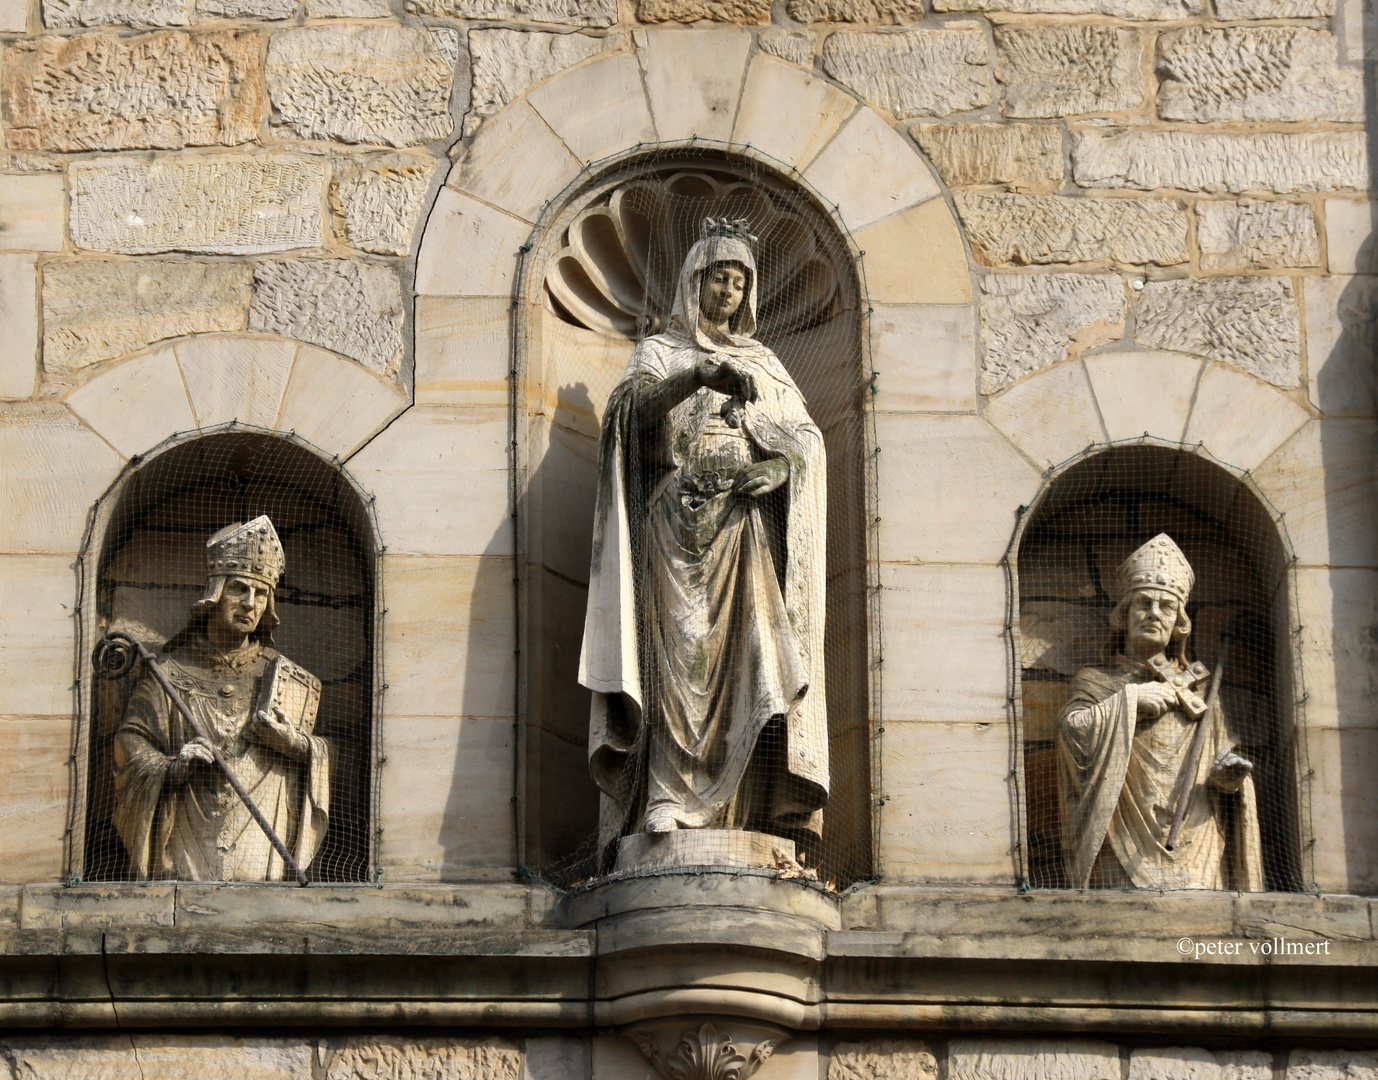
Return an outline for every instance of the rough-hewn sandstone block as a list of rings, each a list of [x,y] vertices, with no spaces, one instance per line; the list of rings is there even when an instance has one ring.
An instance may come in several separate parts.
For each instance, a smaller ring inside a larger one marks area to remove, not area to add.
[[[950,186],[981,184],[1007,184],[1015,188],[1034,187],[1058,183],[1063,177],[1062,138],[1060,128],[1050,125],[967,123],[912,125],[910,132]]]
[[[1167,119],[1207,122],[1234,121],[1358,121],[1363,119],[1362,71],[1338,66],[1335,38],[1325,31],[1295,27],[1190,28],[1163,35],[1159,44],[1158,71],[1162,81],[1158,96],[1159,114]]]
[[[243,1039],[221,1036],[137,1035],[131,1036],[36,1036],[21,1040],[7,1039],[7,1058],[13,1058],[16,1077],[73,1080],[104,1080],[108,1077],[235,1077],[239,1080],[290,1080],[311,1075],[312,1045],[304,1040],[276,1039]]]
[[[293,28],[273,34],[268,50],[267,77],[276,123],[298,137],[332,139],[353,143],[375,143],[396,146],[414,145],[449,135],[453,128],[448,106],[453,72],[428,33],[408,27],[343,24]]]
[[[840,33],[830,35],[823,45],[824,70],[872,104],[884,108],[901,118],[925,115],[943,116],[987,106],[992,98],[988,49],[983,32],[975,23],[955,23],[942,30],[919,29],[888,34]]]
[[[576,34],[529,32],[496,28],[470,31],[468,37],[471,60],[472,84],[469,115],[466,119],[466,132],[474,130],[483,118],[497,112],[536,83],[599,52],[609,44],[605,39]]]
[[[1058,1042],[1051,1040],[1019,1039],[990,1039],[986,1040],[955,1040],[949,1044],[948,1080],[1120,1080],[1119,1049],[1112,1044],[1087,1041]]]
[[[874,1040],[866,1042],[838,1043],[829,1054],[827,1080],[937,1080],[937,1061],[928,1044],[915,1040]]]
[[[553,23],[605,27],[613,25],[617,20],[617,0],[406,0],[407,11],[417,14],[479,20],[502,20],[509,19],[540,23]]]
[[[646,22],[676,21],[691,22],[706,20],[741,23],[768,23],[771,0],[638,0],[637,17]]]
[[[198,33],[156,32],[129,37],[101,34],[65,38],[45,37],[15,45],[5,51],[4,79],[6,135],[10,148],[70,151],[135,148],[178,149],[188,145],[237,144],[256,139],[266,102],[257,71],[261,44],[258,34],[222,32]]]
[[[348,241],[354,247],[379,254],[406,255],[410,249],[411,240],[436,166],[434,159],[416,154],[386,154],[346,160],[336,167],[331,188],[331,205],[344,219]]]
[[[1197,238],[1201,253],[1201,266],[1205,269],[1269,269],[1317,266],[1320,258],[1317,228],[1312,209],[1306,204],[1252,200],[1221,202],[1203,201],[1196,204]]]
[[[1170,265],[1187,261],[1187,223],[1184,205],[1164,199],[1071,198],[1055,195],[961,192],[954,196],[976,258],[986,265],[1097,262]]]
[[[1083,14],[1100,14],[1134,20],[1171,20],[1184,18],[1199,13],[1202,9],[1202,0],[932,0],[935,11],[980,11],[1024,13]]]
[[[1272,1054],[1261,1051],[1212,1051],[1194,1047],[1170,1047],[1166,1048],[1138,1049],[1131,1051],[1128,1080],[1273,1080]]]
[[[297,0],[197,0],[197,14],[202,17],[279,20],[288,18],[295,14],[298,6]]]
[[[307,0],[307,17],[312,18],[335,17],[360,18],[383,18],[391,15],[389,0]]]
[[[1220,134],[1179,131],[1159,132],[1128,131],[1118,134],[1078,131],[1073,146],[1073,175],[1078,186],[1151,190],[1159,188],[1220,192],[1365,190],[1368,179],[1366,137],[1360,132]]]
[[[45,267],[42,285],[44,370],[54,374],[68,374],[97,362],[129,353],[159,340],[194,333],[242,330],[246,325],[250,295],[251,269],[245,264],[160,260],[114,261],[52,262]]]
[[[1123,332],[1126,307],[1123,280],[1116,275],[1057,274],[1027,275],[1001,274],[982,278],[981,337],[984,348],[981,379],[981,393],[990,394],[1021,377],[1090,348],[1117,339]]]
[[[1005,114],[1020,117],[1055,117],[1083,113],[1125,110],[1139,105],[1143,97],[1143,78],[1140,67],[1142,46],[1138,31],[1091,25],[1061,25],[1028,28],[1000,27],[995,30],[996,59],[995,74],[1003,88]]]
[[[325,184],[325,163],[282,155],[247,156],[202,155],[153,159],[111,158],[74,162],[68,171],[71,188],[70,229],[74,243],[84,248],[129,254],[174,251],[235,254],[257,253],[318,246],[322,239],[321,199]]]
[[[1293,1050],[1289,1057],[1286,1076],[1288,1080],[1369,1080],[1378,1074],[1378,1052],[1370,1050],[1360,1051],[1338,1050]]]
[[[781,27],[771,27],[761,31],[757,39],[760,49],[764,52],[806,67],[812,67],[816,44],[815,36],[808,31],[794,30]]]
[[[803,22],[839,22],[897,24],[913,22],[923,17],[923,0],[789,0],[787,11],[793,19]]]
[[[521,1073],[521,1054],[513,1045],[502,1040],[492,1039],[484,1041],[432,1038],[408,1038],[392,1036],[351,1036],[342,1049],[336,1051],[327,1068],[326,1080],[409,1080],[426,1077],[444,1077],[448,1080],[519,1080]]]
[[[256,266],[249,329],[279,334],[318,345],[353,358],[378,374],[394,375],[401,360],[403,312],[400,283],[392,268],[342,259],[297,259],[261,263]]]
[[[1336,0],[1216,0],[1215,7],[1219,18],[1227,20],[1277,18],[1328,18],[1336,14]]]
[[[151,26],[187,26],[191,20],[192,0],[44,0],[42,5],[44,25],[51,28],[111,25]]]
[[[1300,371],[1300,317],[1291,283],[1287,278],[1227,277],[1148,282],[1136,301],[1137,341],[1148,346],[1198,354],[1227,362],[1285,389],[1298,386]]]

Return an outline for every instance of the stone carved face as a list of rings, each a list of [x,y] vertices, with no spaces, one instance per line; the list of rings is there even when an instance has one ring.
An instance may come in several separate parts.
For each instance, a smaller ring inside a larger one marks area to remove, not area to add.
[[[1165,649],[1184,622],[1181,603],[1176,596],[1164,590],[1150,589],[1137,589],[1131,597],[1124,614],[1127,643],[1131,651],[1151,654]]]
[[[219,599],[208,618],[210,624],[225,631],[227,635],[248,635],[256,630],[267,606],[269,588],[262,583],[249,578],[235,576],[226,579]]]
[[[745,295],[747,276],[745,269],[736,263],[716,263],[704,272],[700,295],[700,309],[707,321],[716,325],[729,320],[739,308]]]

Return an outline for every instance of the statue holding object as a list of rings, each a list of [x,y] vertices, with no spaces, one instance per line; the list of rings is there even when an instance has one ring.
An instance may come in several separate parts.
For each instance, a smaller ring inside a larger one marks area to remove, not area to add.
[[[1185,646],[1192,627],[1185,608],[1195,576],[1183,553],[1169,536],[1160,533],[1131,554],[1117,571],[1120,599],[1111,616],[1112,633],[1107,664],[1085,668],[1077,675],[1058,723],[1058,753],[1064,860],[1070,885],[1079,888],[1224,889],[1254,892],[1263,888],[1260,834],[1251,762],[1238,751],[1221,706],[1219,688],[1226,658],[1223,649],[1213,676],[1201,663],[1188,663]],[[1204,702],[1198,691],[1209,678],[1212,688]]]
[[[746,222],[708,219],[683,264],[668,332],[639,341],[602,423],[594,543],[579,681],[593,692],[589,748],[591,772],[602,793],[600,850],[633,833],[650,843],[681,830],[740,830],[799,840],[818,835],[829,782],[823,650],[825,583],[825,464],[823,440],[795,383],[774,353],[755,339],[758,273]]]

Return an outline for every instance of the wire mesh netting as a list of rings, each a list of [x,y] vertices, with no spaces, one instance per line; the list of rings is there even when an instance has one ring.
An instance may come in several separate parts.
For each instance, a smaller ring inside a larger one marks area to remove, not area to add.
[[[539,307],[519,341],[528,382],[540,382],[549,404],[531,426],[529,491],[560,506],[528,517],[527,724],[538,740],[528,743],[526,861],[546,881],[563,886],[602,875],[690,865],[721,865],[843,884],[867,877],[871,863],[868,557],[873,512],[867,408],[870,380],[864,364],[855,265],[844,237],[802,191],[764,167],[714,150],[649,153],[585,187],[551,226],[545,260],[537,259]]]
[[[1300,745],[1293,672],[1290,559],[1270,510],[1244,481],[1190,449],[1136,443],[1105,448],[1066,469],[1049,484],[1024,524],[1017,551],[1019,665],[1027,838],[1025,881],[1034,887],[1295,890],[1310,880],[1301,867],[1298,791]]]
[[[294,881],[360,881],[369,878],[374,647],[375,534],[365,506],[343,474],[302,446],[278,437],[240,429],[173,446],[145,462],[117,489],[94,561],[94,639],[82,644],[93,659],[84,805],[78,808],[73,874],[89,881],[152,880]]]

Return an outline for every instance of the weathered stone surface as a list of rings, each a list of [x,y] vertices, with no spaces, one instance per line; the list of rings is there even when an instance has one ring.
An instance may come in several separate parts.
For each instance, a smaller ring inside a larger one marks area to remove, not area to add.
[[[1083,131],[1076,134],[1073,150],[1073,175],[1078,186],[1153,190],[1159,188],[1220,192],[1365,190],[1368,178],[1365,138],[1361,132],[1222,134],[1179,131],[1157,132],[1129,131],[1118,134]]]
[[[246,18],[268,20],[279,20],[288,18],[295,14],[298,6],[298,0],[197,0],[197,14],[202,17],[221,18]]]
[[[244,264],[157,260],[119,261],[50,262],[43,274],[43,366],[48,373],[67,374],[108,358],[120,356],[162,339],[195,333],[240,330],[246,325],[250,293],[251,268]]]
[[[1147,282],[1136,303],[1138,342],[1153,347],[1193,353],[1226,362],[1284,388],[1297,387],[1300,375],[1300,316],[1291,281],[1285,278],[1221,277]]]
[[[1055,184],[1063,178],[1062,136],[1059,127],[1047,125],[972,123],[915,124],[909,130],[949,186],[983,184],[1007,184],[1018,189]]]
[[[400,283],[393,269],[344,259],[299,259],[259,263],[255,270],[249,329],[272,332],[315,344],[351,357],[378,374],[394,375],[401,360],[403,314]]]
[[[1325,1050],[1293,1050],[1289,1056],[1286,1075],[1287,1080],[1371,1080],[1378,1075],[1378,1052],[1373,1051]]]
[[[1227,20],[1277,18],[1329,18],[1336,13],[1336,0],[1216,0],[1215,7],[1219,18]]]
[[[83,1037],[35,1036],[22,1040],[6,1040],[8,1056],[13,1055],[15,1076],[35,1080],[55,1078],[66,1080],[113,1080],[118,1077],[166,1078],[191,1075],[206,1080],[234,1077],[238,1080],[292,1080],[311,1075],[312,1044],[304,1040],[278,1039],[241,1039],[221,1036],[149,1035]]]
[[[1273,1080],[1272,1054],[1261,1051],[1212,1051],[1195,1047],[1170,1047],[1131,1050],[1128,1080]]]
[[[948,1080],[1120,1080],[1119,1049],[1112,1044],[1088,1041],[1070,1042],[1026,1039],[953,1040],[949,1045]]]
[[[789,0],[787,9],[791,18],[803,22],[840,22],[896,24],[911,23],[923,17],[923,0]]]
[[[771,0],[638,0],[637,16],[641,21],[650,22],[670,21],[691,22],[706,20],[740,23],[764,23],[769,21]]]
[[[0,32],[11,33],[24,33],[27,28],[28,10],[29,6],[27,0],[0,0]]]
[[[976,259],[986,265],[1097,262],[1170,265],[1188,261],[1186,213],[1183,204],[1163,199],[1071,198],[1055,195],[1029,195],[987,192],[959,192],[954,197]]]
[[[185,26],[191,21],[192,0],[43,0],[42,8],[44,25],[51,28],[114,25],[147,26]]]
[[[607,40],[578,34],[527,32],[496,28],[470,31],[468,37],[471,60],[472,84],[469,115],[466,119],[466,132],[474,130],[484,117],[494,114],[533,85],[595,54],[607,46]]]
[[[407,27],[340,24],[294,28],[274,33],[269,46],[266,71],[276,125],[301,138],[402,146],[418,144],[447,136],[452,130],[449,103],[453,72],[428,32]]]
[[[1318,266],[1320,257],[1317,227],[1312,209],[1307,204],[1254,200],[1222,202],[1203,201],[1196,204],[1197,236],[1203,269],[1268,269]]]
[[[256,139],[266,104],[258,73],[261,42],[258,34],[223,32],[194,33],[157,32],[127,37],[105,34],[42,38],[17,44],[6,50],[4,72],[6,138],[11,149],[71,151],[134,148],[178,149],[188,145],[237,144]]]
[[[1005,114],[1017,117],[1054,117],[1084,113],[1116,111],[1137,107],[1143,99],[1143,78],[1140,67],[1142,46],[1139,32],[1133,30],[1079,24],[1022,28],[1007,26],[995,28],[996,61],[995,74],[1003,89]]]
[[[448,1080],[519,1080],[521,1072],[521,1054],[512,1044],[498,1040],[421,1039],[390,1036],[350,1037],[344,1048],[336,1052],[326,1073],[327,1080],[408,1080],[433,1077]]]
[[[384,18],[391,15],[389,0],[307,0],[307,16],[311,18],[334,17],[363,18]]]
[[[1202,9],[1201,0],[933,0],[934,11],[980,11],[1024,13],[1083,14],[1100,14],[1135,20],[1172,20],[1184,18],[1199,13]]]
[[[1157,99],[1159,114],[1166,119],[1206,122],[1237,121],[1358,121],[1363,119],[1362,70],[1338,67],[1335,38],[1327,31],[1288,26],[1217,28],[1193,27],[1163,35],[1159,42],[1158,72],[1162,80]]]
[[[617,0],[406,0],[407,11],[419,14],[481,20],[500,20],[509,19],[540,23],[552,23],[604,27],[613,25],[617,20]]]
[[[983,31],[975,23],[952,23],[942,30],[921,29],[884,34],[846,32],[829,35],[823,46],[823,65],[827,73],[878,107],[885,108],[899,118],[927,115],[939,116],[968,111],[989,104],[992,98],[988,49]]]
[[[874,1041],[838,1043],[829,1054],[827,1080],[937,1080],[938,1075],[936,1058],[927,1043],[915,1040],[872,1040]]]
[[[981,338],[984,349],[981,377],[981,393],[991,393],[1029,373],[1119,337],[1123,331],[1126,306],[1123,283],[1119,276],[1072,274],[1015,275],[988,275],[982,279]]]
[[[361,158],[350,158],[336,166],[331,185],[331,205],[344,219],[347,239],[351,245],[362,250],[381,254],[404,255],[408,253],[422,207],[437,165],[431,157],[408,154],[386,154]]]
[[[764,52],[806,67],[812,67],[816,48],[816,41],[814,35],[808,31],[794,30],[782,27],[772,27],[761,31],[757,40],[760,49]]]
[[[71,187],[70,229],[74,244],[90,249],[130,254],[172,251],[248,254],[318,246],[322,240],[322,198],[327,166],[322,162],[275,154],[247,156],[202,155],[153,159],[101,158],[73,162],[68,173]]]

